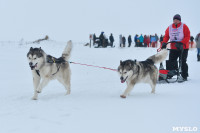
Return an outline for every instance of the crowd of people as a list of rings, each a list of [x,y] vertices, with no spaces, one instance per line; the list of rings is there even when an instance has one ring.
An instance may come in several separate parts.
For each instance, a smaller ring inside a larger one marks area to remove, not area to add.
[[[126,47],[126,44],[127,43],[128,45],[127,46],[130,47],[131,47],[131,46],[133,42],[132,40],[134,40],[135,44],[134,46],[137,47],[157,47],[158,41],[162,42],[163,38],[162,34],[160,37],[160,39],[157,34],[153,35],[144,35],[143,37],[142,33],[139,37],[138,34],[135,35],[133,39],[132,38],[130,34],[126,40],[126,38],[124,35],[123,37],[120,33],[119,38],[119,46],[122,47]],[[101,33],[98,38],[96,35],[97,34],[93,34],[92,38],[94,47],[96,44],[96,48],[102,47],[106,47],[109,46],[114,47],[114,42],[115,40],[112,33],[110,35],[108,39],[107,36],[103,33],[105,32],[101,32]]]
[[[124,35],[123,37],[120,33],[119,38],[119,47],[126,47],[126,43],[127,43],[127,47],[131,47],[132,44],[134,44],[134,47],[159,47],[160,44],[161,46],[164,38],[164,34],[163,36],[161,33],[160,38],[157,34],[153,35],[144,35],[144,37],[141,33],[140,37],[138,34],[136,34],[133,39],[131,35],[129,35],[126,40],[126,38]],[[104,48],[108,46],[114,47],[114,44],[115,40],[113,35],[112,32],[108,38],[103,31],[101,33],[98,38],[94,33],[92,37],[93,42],[93,46],[97,47],[95,48],[104,47]],[[191,48],[193,48],[194,42],[194,37],[192,36],[190,37],[190,41],[189,43]]]
[[[96,35],[97,34],[93,34],[92,38],[93,42],[93,46],[97,45],[96,48],[102,47],[106,47],[109,46],[113,47],[113,45],[114,41],[115,41],[113,36],[112,33],[110,34],[109,39],[109,41],[106,35],[105,36],[104,32],[101,32],[101,33],[98,38]]]

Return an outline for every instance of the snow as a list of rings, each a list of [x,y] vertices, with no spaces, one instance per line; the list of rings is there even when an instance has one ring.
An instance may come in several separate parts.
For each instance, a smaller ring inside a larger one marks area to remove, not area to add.
[[[156,94],[151,94],[151,89],[149,85],[145,84],[137,84],[130,95],[125,99],[120,98],[127,84],[121,84],[118,74],[114,71],[92,67],[71,64],[72,78],[71,82],[72,86],[72,91],[70,95],[66,96],[64,87],[57,81],[51,81],[43,90],[39,95],[38,100],[31,100],[33,93],[33,87],[31,71],[29,67],[26,55],[30,47],[40,47],[48,54],[58,57],[60,56],[66,44],[65,42],[48,41],[38,44],[18,45],[18,42],[0,42],[0,61],[1,59],[0,71],[1,75],[0,80],[1,84],[0,103],[0,133],[56,133],[54,132],[63,133],[123,133],[168,133],[173,132],[172,127],[197,127],[200,131],[199,116],[200,108],[198,102],[200,95],[199,85],[200,63],[196,61],[196,49],[190,50],[188,58],[189,70],[189,81],[183,83],[163,84],[157,84],[156,90]],[[98,49],[86,47],[81,44],[74,44],[70,61],[87,64],[112,68],[116,69],[118,67],[120,60],[132,59],[143,60],[156,53],[156,48],[137,48],[133,47],[120,49],[117,45],[115,48],[98,48]]]

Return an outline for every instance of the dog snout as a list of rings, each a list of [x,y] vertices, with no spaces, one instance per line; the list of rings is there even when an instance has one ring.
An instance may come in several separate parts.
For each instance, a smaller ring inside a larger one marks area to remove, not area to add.
[[[29,66],[33,66],[33,63],[31,62],[30,61]]]
[[[124,78],[122,77],[120,77],[120,80],[124,80]]]

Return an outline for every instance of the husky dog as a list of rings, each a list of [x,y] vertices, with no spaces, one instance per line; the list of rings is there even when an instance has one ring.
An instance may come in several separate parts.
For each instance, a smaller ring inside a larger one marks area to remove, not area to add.
[[[167,57],[168,53],[169,52],[165,49],[162,50],[162,51],[150,57],[144,61],[141,61],[139,62],[135,60],[135,61],[132,60],[120,61],[120,64],[118,68],[118,72],[120,76],[121,83],[124,83],[126,80],[127,86],[127,87],[123,94],[121,96],[122,98],[126,98],[126,97],[130,92],[133,89],[134,85],[140,82],[149,83],[152,89],[151,93],[155,93],[156,81],[157,83],[158,75],[158,70],[156,66],[154,64],[160,63],[161,62]]]
[[[70,94],[71,88],[70,80],[71,76],[71,73],[69,64],[68,59],[70,58],[70,54],[72,49],[72,40],[68,41],[67,45],[64,50],[61,57],[57,59],[51,56],[46,54],[41,48],[32,48],[32,46],[27,54],[27,56],[29,63],[30,67],[32,71],[33,80],[34,90],[34,95],[32,99],[36,101],[38,97],[38,93],[40,93],[44,87],[48,84],[49,81],[53,79],[57,79],[61,84],[63,84],[67,91],[66,95],[67,94]]]

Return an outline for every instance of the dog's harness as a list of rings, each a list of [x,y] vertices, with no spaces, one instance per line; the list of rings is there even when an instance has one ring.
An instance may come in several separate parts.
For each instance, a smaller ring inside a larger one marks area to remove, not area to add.
[[[52,63],[50,64],[56,63],[57,69],[57,71],[51,75],[54,75],[60,70],[61,64],[66,62],[64,58],[63,57],[57,58],[54,57],[50,55],[47,55],[47,63]],[[40,76],[40,74],[39,70],[35,70],[38,76]]]

